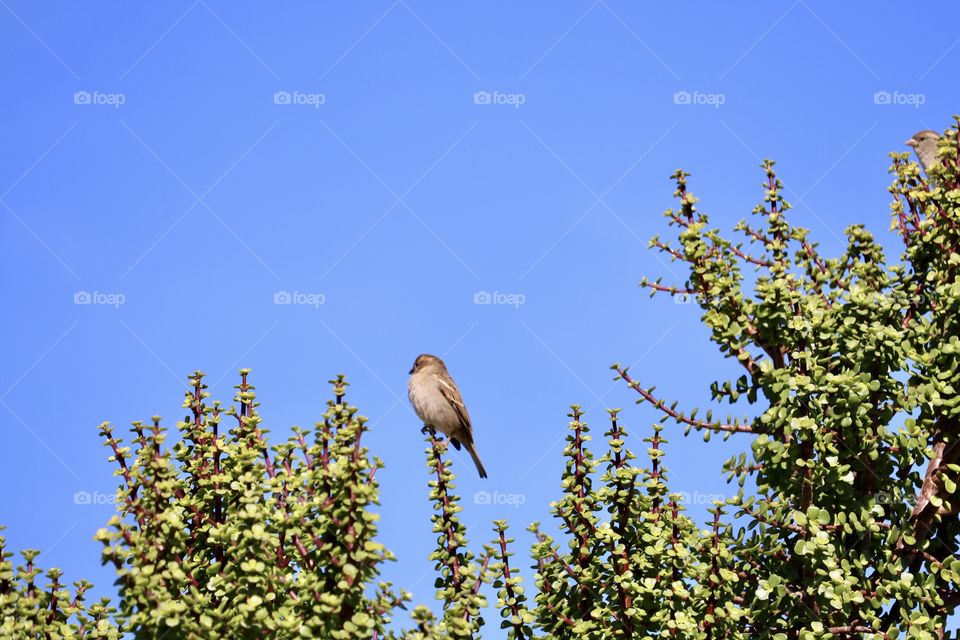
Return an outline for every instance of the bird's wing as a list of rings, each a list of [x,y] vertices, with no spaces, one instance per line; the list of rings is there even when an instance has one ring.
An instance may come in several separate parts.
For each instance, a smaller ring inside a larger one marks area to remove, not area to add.
[[[443,397],[447,400],[457,413],[461,425],[472,438],[472,427],[467,409],[462,399],[460,392],[455,383],[445,380],[443,376],[437,376],[438,387]]]

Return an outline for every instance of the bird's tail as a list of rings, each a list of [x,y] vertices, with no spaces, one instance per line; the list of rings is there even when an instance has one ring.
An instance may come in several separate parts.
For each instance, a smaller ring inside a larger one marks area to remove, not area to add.
[[[464,444],[474,463],[481,478],[487,478],[487,474],[476,450],[474,443],[470,442],[465,442]]]

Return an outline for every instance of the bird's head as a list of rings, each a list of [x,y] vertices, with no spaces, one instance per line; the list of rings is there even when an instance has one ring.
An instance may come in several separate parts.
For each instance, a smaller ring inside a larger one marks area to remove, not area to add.
[[[906,145],[915,149],[927,143],[928,144],[932,143],[935,144],[940,137],[938,133],[932,130],[923,130],[918,132],[905,142]]]
[[[444,367],[443,361],[438,357],[428,354],[421,354],[416,359],[409,373],[413,374],[422,369],[429,366],[438,365]]]
[[[919,131],[904,143],[912,148],[926,171],[938,164],[937,151],[937,143],[941,136],[936,132],[930,129]]]

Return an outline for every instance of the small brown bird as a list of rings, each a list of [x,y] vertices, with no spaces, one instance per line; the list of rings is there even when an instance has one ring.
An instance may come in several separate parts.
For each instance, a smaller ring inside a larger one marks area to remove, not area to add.
[[[938,163],[937,154],[937,142],[941,136],[933,130],[923,130],[918,132],[905,142],[906,145],[912,147],[918,158],[926,171],[933,167]]]
[[[411,370],[408,385],[408,396],[418,417],[423,421],[425,430],[433,432],[439,431],[448,437],[455,448],[459,451],[462,444],[470,455],[481,478],[486,478],[487,474],[481,462],[475,447],[470,418],[458,387],[450,375],[444,362],[438,357],[426,353],[417,357]]]

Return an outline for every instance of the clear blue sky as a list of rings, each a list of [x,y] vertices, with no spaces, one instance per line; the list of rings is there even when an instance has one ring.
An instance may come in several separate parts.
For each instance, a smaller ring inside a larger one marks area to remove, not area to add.
[[[632,363],[635,377],[688,407],[708,406],[710,381],[740,372],[709,345],[696,308],[648,298],[636,285],[644,275],[682,283],[684,273],[645,248],[649,237],[666,229],[661,212],[672,203],[670,173],[680,166],[693,173],[691,187],[716,225],[729,229],[761,199],[759,159],[775,157],[798,222],[831,254],[838,251],[845,226],[864,221],[896,257],[901,250],[888,230],[888,154],[919,128],[945,129],[960,105],[957,77],[960,54],[953,3],[931,1],[916,9],[862,2],[686,3],[666,7],[612,0],[563,3],[294,2],[253,4],[206,0],[153,3],[0,1],[3,86],[0,170],[4,317],[0,418],[6,454],[0,472],[0,518],[12,548],[40,547],[42,565],[63,567],[69,580],[86,577],[111,594],[113,578],[91,536],[112,514],[111,504],[74,504],[75,492],[112,495],[116,486],[96,425],[108,419],[122,432],[129,422],[161,413],[171,427],[178,418],[187,373],[199,368],[209,374],[214,396],[229,401],[238,367],[251,367],[268,427],[277,435],[320,418],[333,374],[345,372],[352,384],[349,397],[374,424],[368,443],[383,460],[381,539],[399,556],[386,575],[428,604],[434,596],[428,556],[433,546],[420,425],[406,402],[406,373],[419,352],[443,354],[471,410],[479,449],[491,477],[481,482],[465,458],[456,463],[474,548],[490,537],[490,520],[506,516],[518,535],[518,564],[526,567],[527,523],[549,519],[547,504],[558,496],[568,404],[581,403],[600,437],[607,407],[621,407],[637,453],[656,415],[610,375],[611,362]],[[749,441],[707,444],[669,428],[668,464],[675,490],[702,495],[731,493],[719,474],[721,462]],[[521,507],[475,504],[473,494],[482,490],[524,498]],[[510,295],[521,305],[473,303],[480,291]],[[282,291],[321,304],[274,304]],[[99,294],[88,304],[74,304],[79,291]]]

